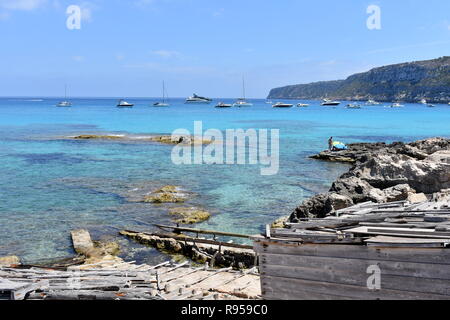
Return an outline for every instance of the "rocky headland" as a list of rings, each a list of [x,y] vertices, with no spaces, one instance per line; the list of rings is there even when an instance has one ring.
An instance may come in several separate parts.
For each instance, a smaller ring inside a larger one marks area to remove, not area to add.
[[[350,144],[348,150],[338,151],[324,151],[311,157],[318,160],[342,162],[353,164],[352,168],[335,181],[328,192],[317,195],[305,201],[298,207],[294,211],[289,218],[289,222],[298,222],[306,218],[322,218],[330,215],[333,211],[349,207],[356,204],[371,201],[378,203],[385,203],[406,200],[412,202],[419,202],[450,197],[450,139],[438,138],[433,138],[410,143],[397,142],[392,144],[378,143],[366,143]]]
[[[267,99],[305,99],[318,100],[327,97],[331,99],[358,101],[366,101],[370,99],[389,102],[394,101],[418,102],[422,99],[437,103],[446,103],[450,101],[450,57],[444,57],[436,59],[397,64],[375,68],[370,71],[353,75],[344,80],[328,81],[324,81],[306,84],[293,85],[272,89]]]

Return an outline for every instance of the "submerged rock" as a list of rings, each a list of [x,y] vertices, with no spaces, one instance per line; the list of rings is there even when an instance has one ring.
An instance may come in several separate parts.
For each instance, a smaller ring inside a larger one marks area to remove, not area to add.
[[[282,217],[274,221],[271,226],[272,229],[280,229],[285,227],[285,223],[288,222],[289,218],[289,216],[285,216],[287,217]]]
[[[110,242],[92,241],[92,240],[88,231],[83,229],[71,231],[72,240],[74,249],[79,255],[84,257],[84,264],[87,265],[96,264],[113,261],[121,263],[122,259],[117,257],[120,251],[120,246],[115,242]]]
[[[118,140],[123,139],[123,136],[107,135],[78,135],[80,136],[73,137],[73,139],[78,140]]]
[[[10,267],[21,264],[20,258],[16,256],[7,256],[5,257],[0,257],[0,267]]]
[[[207,220],[211,217],[210,213],[204,210],[199,209],[194,207],[178,207],[180,208],[176,208],[170,209],[169,214],[177,217],[175,220],[176,223],[185,224],[194,224],[206,221]]]
[[[144,197],[143,202],[159,204],[164,203],[182,203],[186,201],[187,197],[186,193],[182,193],[181,188],[174,186],[166,186],[157,190],[151,194]]]

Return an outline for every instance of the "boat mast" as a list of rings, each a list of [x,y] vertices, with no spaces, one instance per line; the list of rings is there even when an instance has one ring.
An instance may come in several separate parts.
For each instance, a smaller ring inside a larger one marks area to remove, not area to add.
[[[244,102],[246,98],[245,85],[245,80],[243,76],[242,80],[243,88],[243,96]]]
[[[165,83],[163,80],[163,103],[165,103]]]

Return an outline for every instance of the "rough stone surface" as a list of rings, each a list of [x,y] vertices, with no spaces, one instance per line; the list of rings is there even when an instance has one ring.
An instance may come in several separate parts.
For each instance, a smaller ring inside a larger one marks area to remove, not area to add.
[[[162,188],[145,197],[143,201],[147,203],[153,203],[157,204],[168,203],[181,203],[185,202],[187,198],[186,194],[182,192],[180,187],[175,186],[166,186]]]
[[[348,150],[334,152],[326,151],[312,157],[316,159],[335,161],[344,158],[343,162],[349,162],[348,159],[352,159],[354,166],[333,183],[328,193],[320,194],[304,201],[290,216],[290,221],[295,222],[302,218],[311,217],[325,217],[335,210],[341,209],[352,205],[368,201],[379,203],[407,200],[411,202],[425,201],[434,193],[437,200],[447,197],[447,193],[441,190],[450,189],[450,139],[438,138],[433,138],[407,144],[399,142],[388,145],[383,143],[365,144],[350,144]]]
[[[7,256],[5,257],[0,257],[0,266],[3,267],[10,267],[16,265],[20,265],[20,258],[16,256]]]
[[[169,210],[169,214],[176,217],[175,222],[182,224],[194,224],[198,223],[203,222],[209,219],[211,215],[209,212],[193,207],[181,207],[177,208],[174,208]]]

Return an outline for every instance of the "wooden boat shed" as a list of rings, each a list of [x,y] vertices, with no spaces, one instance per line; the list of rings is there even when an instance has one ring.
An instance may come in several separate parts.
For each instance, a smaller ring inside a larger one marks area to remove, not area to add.
[[[254,248],[259,256],[260,264],[262,296],[266,299],[305,300],[346,300],[350,299],[377,300],[419,300],[450,299],[450,201],[415,203],[402,201],[386,204],[364,203],[345,209],[334,212],[332,216],[322,219],[305,219],[299,223],[288,224],[282,229],[272,229],[268,226],[264,235],[254,237]]]

